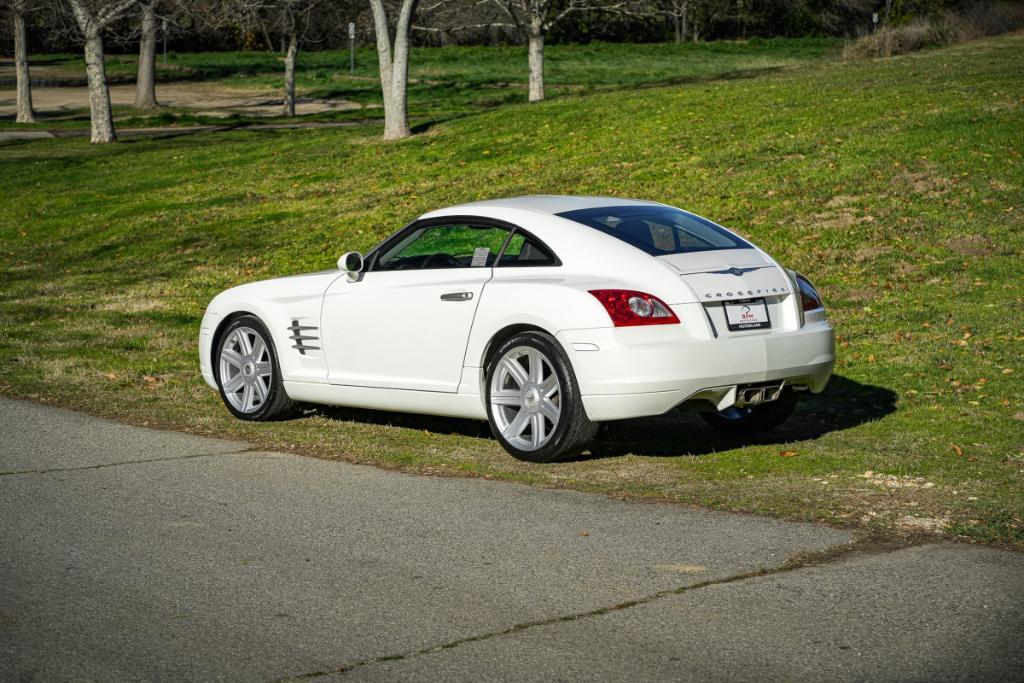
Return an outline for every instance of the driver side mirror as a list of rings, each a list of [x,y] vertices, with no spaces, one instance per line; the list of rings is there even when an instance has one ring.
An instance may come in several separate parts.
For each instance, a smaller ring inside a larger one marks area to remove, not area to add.
[[[339,269],[345,271],[348,277],[349,281],[356,281],[363,269],[364,264],[362,255],[358,252],[348,252],[339,258],[337,264]]]

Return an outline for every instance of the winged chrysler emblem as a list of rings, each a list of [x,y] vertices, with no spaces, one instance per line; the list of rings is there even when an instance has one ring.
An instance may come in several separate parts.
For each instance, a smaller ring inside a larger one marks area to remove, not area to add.
[[[763,268],[765,266],[757,266],[753,267],[743,268],[733,267],[719,271],[712,271],[713,274],[730,274],[736,276],[740,276],[746,273]]]

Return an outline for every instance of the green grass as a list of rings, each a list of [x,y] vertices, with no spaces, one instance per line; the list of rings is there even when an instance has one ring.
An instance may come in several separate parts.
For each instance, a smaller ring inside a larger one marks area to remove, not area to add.
[[[628,44],[552,45],[546,49],[546,81],[548,97],[594,90],[728,78],[740,78],[839,56],[840,42],[826,38],[776,39],[691,44]],[[525,47],[455,47],[414,49],[411,54],[409,101],[410,116],[417,122],[435,122],[526,100],[527,60]],[[304,96],[349,100],[363,105],[364,109],[304,116],[304,120],[355,120],[382,116],[376,51],[373,47],[357,50],[356,69],[350,75],[348,51],[300,52],[297,69],[297,87]],[[221,83],[225,85],[265,88],[280,92],[283,87],[283,56],[278,53],[263,52],[171,53],[166,69],[158,58],[158,79],[163,82],[183,80]],[[180,110],[169,110],[158,116],[140,116],[125,106],[115,112],[122,126],[181,125],[200,123],[223,123],[223,119],[199,116]],[[32,64],[49,77],[84,78],[84,62],[78,54],[33,57]],[[135,55],[107,55],[107,75],[114,80],[134,78],[137,61]],[[88,112],[84,110],[41,119],[38,128],[88,127]],[[0,128],[18,125],[9,119],[0,121]],[[236,123],[252,117],[234,117]]]
[[[1024,247],[1023,35],[1015,35],[889,60],[815,65],[749,79],[567,96],[546,104],[509,106],[437,125],[407,141],[384,145],[378,128],[223,133],[93,147],[78,139],[20,142],[0,146],[0,391],[141,423],[241,438],[258,445],[420,472],[487,477],[883,529],[906,527],[908,517],[948,521],[947,534],[1024,549],[1024,291],[1020,272]],[[206,301],[225,287],[255,279],[328,268],[342,251],[365,248],[427,209],[458,202],[532,192],[622,195],[649,198],[684,206],[736,228],[820,286],[840,337],[836,375],[827,392],[802,403],[797,416],[772,438],[745,442],[719,438],[692,418],[667,417],[609,425],[586,460],[551,466],[521,464],[502,452],[481,423],[340,409],[316,411],[284,423],[250,424],[233,420],[197,375],[196,330]]]

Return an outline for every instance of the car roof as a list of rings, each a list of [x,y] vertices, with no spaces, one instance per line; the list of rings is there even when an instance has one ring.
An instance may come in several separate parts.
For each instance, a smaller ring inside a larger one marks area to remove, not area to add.
[[[422,217],[429,217],[449,215],[472,214],[482,209],[515,209],[550,215],[581,209],[617,206],[646,205],[659,205],[655,202],[613,197],[573,196],[567,195],[531,195],[487,200],[457,205],[433,211]]]

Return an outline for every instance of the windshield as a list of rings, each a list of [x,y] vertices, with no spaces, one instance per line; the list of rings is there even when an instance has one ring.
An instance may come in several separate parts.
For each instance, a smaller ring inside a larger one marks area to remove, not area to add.
[[[564,212],[557,215],[593,228],[612,236],[655,256],[717,250],[754,248],[750,244],[716,224],[693,214],[667,206],[632,206],[591,208]]]

